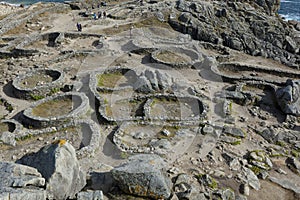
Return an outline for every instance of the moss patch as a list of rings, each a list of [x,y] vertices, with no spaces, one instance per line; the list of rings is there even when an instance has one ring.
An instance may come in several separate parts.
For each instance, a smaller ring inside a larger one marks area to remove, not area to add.
[[[111,88],[115,87],[117,83],[123,76],[121,72],[115,72],[113,73],[107,73],[99,75],[97,77],[98,82],[97,82],[99,87],[107,87]]]
[[[250,169],[257,175],[261,172],[261,169],[260,168],[256,166],[252,166]]]

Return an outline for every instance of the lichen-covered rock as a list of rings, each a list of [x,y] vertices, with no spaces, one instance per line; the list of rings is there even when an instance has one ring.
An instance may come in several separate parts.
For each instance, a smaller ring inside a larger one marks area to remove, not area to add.
[[[48,193],[48,198],[53,199],[62,200],[60,199],[74,198],[77,193],[85,186],[86,182],[85,176],[81,170],[76,155],[74,147],[70,144],[63,140],[58,140],[58,141],[50,145],[44,147],[36,153],[26,156],[25,156],[17,162],[36,168],[42,175],[46,180],[46,189]]]
[[[273,165],[270,159],[265,153],[265,152],[261,150],[257,150],[249,153],[249,163],[261,169],[266,170],[270,170],[273,166]]]
[[[286,83],[285,87],[281,88],[276,91],[276,95],[277,101],[282,111],[287,114],[291,114],[296,116],[300,116],[300,98],[299,100],[300,92],[300,82],[299,80],[295,81],[291,80],[287,80]]]
[[[112,174],[114,178],[123,192],[134,195],[153,198],[154,199],[167,199],[171,194],[171,189],[170,180],[166,176],[163,170],[166,168],[165,163],[162,158],[156,155],[139,154],[141,155],[136,155],[129,158],[128,162],[117,167],[112,170]]]

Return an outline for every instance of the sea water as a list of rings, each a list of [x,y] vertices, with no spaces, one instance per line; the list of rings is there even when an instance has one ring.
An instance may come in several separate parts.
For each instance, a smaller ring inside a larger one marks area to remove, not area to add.
[[[300,21],[300,0],[281,0],[280,8],[279,13],[282,16],[287,20],[295,20]]]
[[[39,2],[64,2],[64,0],[4,0],[2,1],[0,0],[1,2],[10,4],[19,5],[23,4],[24,5],[29,5]]]
[[[295,20],[300,21],[300,0],[281,0],[281,4],[279,12],[279,14],[285,18],[287,20]],[[28,5],[39,2],[64,2],[64,0],[5,0],[1,2],[7,2],[5,3],[20,5],[20,4],[27,5]]]

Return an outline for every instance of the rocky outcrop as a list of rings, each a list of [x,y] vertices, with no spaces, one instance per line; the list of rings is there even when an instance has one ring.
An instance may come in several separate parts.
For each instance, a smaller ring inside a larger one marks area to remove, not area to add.
[[[165,175],[163,171],[165,168],[165,164],[163,160],[157,155],[153,155],[141,154],[134,156],[130,157],[128,162],[113,169],[112,174],[114,178],[123,192],[134,195],[153,198],[154,199],[167,199],[171,194],[171,190],[170,181]]]
[[[46,192],[42,189],[45,184],[45,180],[39,172],[35,169],[31,167],[14,163],[4,162],[0,162],[0,199],[9,200],[15,200],[20,199],[24,200],[39,199],[46,199]]]
[[[193,39],[207,42],[215,44],[221,44],[235,50],[242,51],[250,55],[268,57],[281,62],[292,67],[299,67],[300,62],[299,49],[299,43],[296,39],[297,36],[293,30],[289,28],[288,24],[279,18],[276,13],[279,7],[279,0],[256,0],[255,2],[223,1],[217,1],[209,2],[205,1],[193,2],[182,0],[178,0],[176,5],[178,17],[169,19],[169,23],[174,29],[183,33],[191,35]]]
[[[291,114],[293,115],[300,116],[300,101],[299,97],[300,85],[300,81],[287,80],[285,87],[281,88],[276,91],[276,95],[277,101],[282,111],[287,114]]]
[[[25,156],[17,162],[36,168],[42,175],[46,180],[46,189],[48,198],[53,199],[61,199],[74,198],[77,193],[86,185],[85,176],[81,170],[78,162],[76,156],[75,150],[72,145],[68,143],[64,140],[58,140],[57,142],[50,145],[46,146],[36,153],[30,154],[32,155]]]
[[[137,80],[134,85],[134,89],[139,92],[145,93],[158,92],[167,90],[171,90],[171,87],[174,81],[173,80],[168,74],[160,72],[161,71],[155,70],[156,71],[149,70],[145,70],[137,79]]]
[[[262,7],[266,12],[267,13],[271,15],[277,13],[278,9],[279,11],[280,5],[280,0],[255,0],[254,2],[258,5]]]

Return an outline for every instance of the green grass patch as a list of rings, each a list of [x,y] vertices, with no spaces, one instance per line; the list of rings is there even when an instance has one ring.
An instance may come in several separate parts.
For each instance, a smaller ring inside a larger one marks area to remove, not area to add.
[[[295,150],[291,150],[291,155],[296,158],[300,157],[299,156],[299,152]]]
[[[261,169],[260,168],[256,166],[253,166],[249,168],[257,175],[261,172]]]
[[[275,144],[279,146],[284,147],[286,146],[286,143],[282,141],[277,141]]]
[[[44,96],[42,95],[36,95],[32,94],[30,95],[32,99],[36,101],[44,98]]]
[[[97,76],[97,85],[100,87],[107,87],[111,88],[115,87],[116,84],[123,76],[121,72],[116,72],[112,73],[107,73],[101,74]]]

